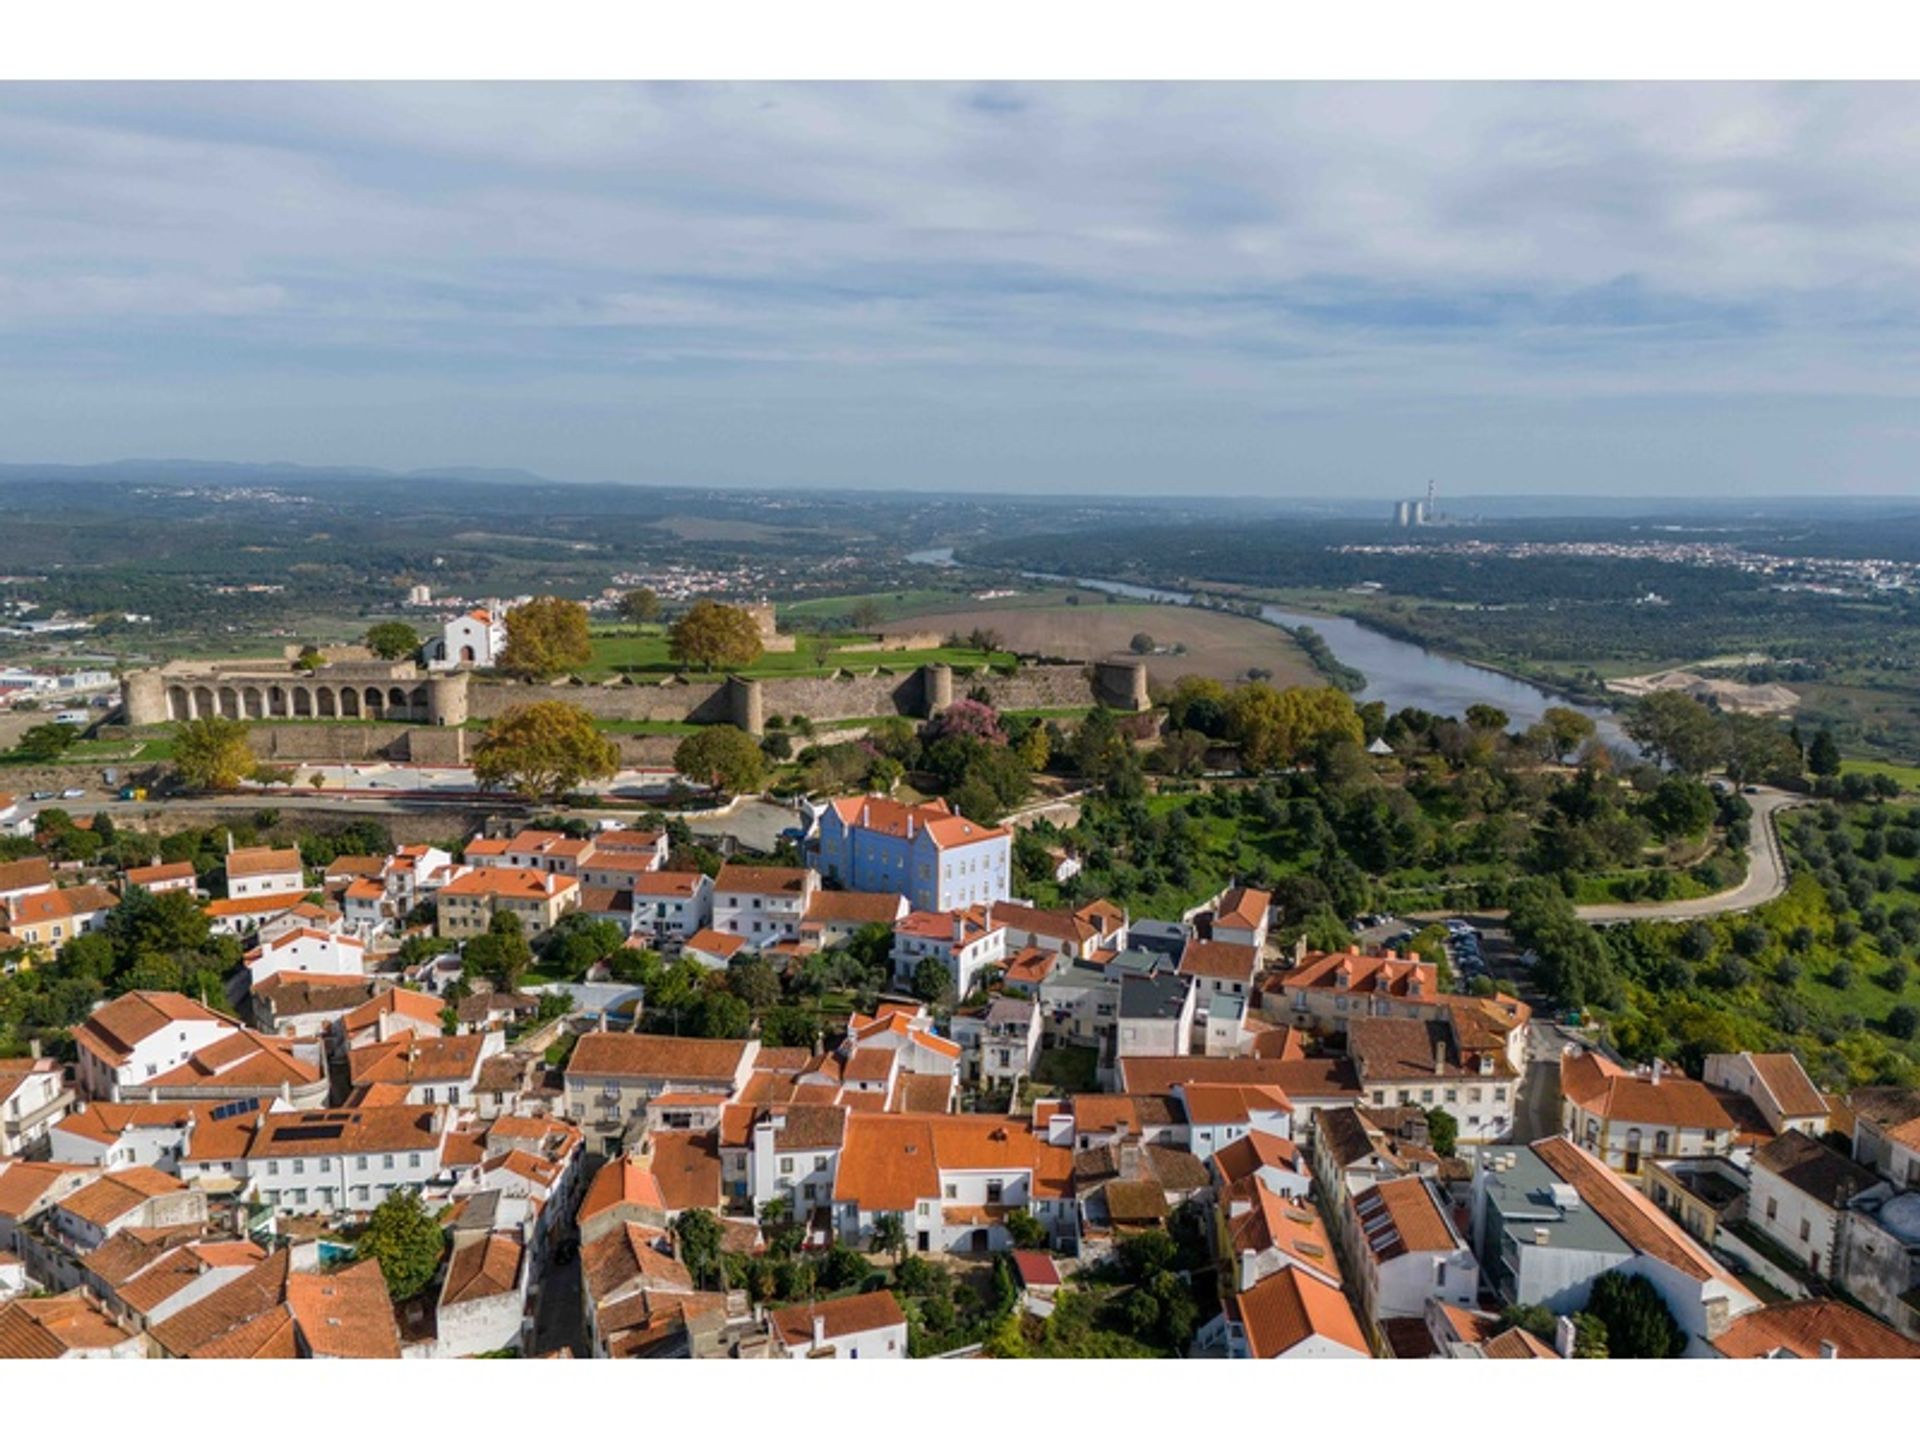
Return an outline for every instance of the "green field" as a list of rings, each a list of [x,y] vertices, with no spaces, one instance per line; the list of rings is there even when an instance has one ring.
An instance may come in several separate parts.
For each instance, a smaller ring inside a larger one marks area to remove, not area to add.
[[[1882,774],[1890,776],[1899,783],[1903,790],[1920,791],[1920,766],[1900,764],[1885,761],[1848,759],[1842,762],[1842,774],[1857,773],[1870,776]]]
[[[904,673],[925,664],[946,664],[962,670],[991,666],[1008,669],[1016,662],[1011,654],[955,646],[906,651],[874,649],[871,635],[815,637],[800,636],[794,651],[767,653],[737,673],[756,678],[828,675],[841,668],[856,670],[890,668]],[[601,627],[592,632],[593,659],[577,672],[583,679],[602,680],[621,675],[664,677],[682,671],[669,656],[667,632],[660,626]],[[825,645],[825,660],[821,659],[817,648]]]

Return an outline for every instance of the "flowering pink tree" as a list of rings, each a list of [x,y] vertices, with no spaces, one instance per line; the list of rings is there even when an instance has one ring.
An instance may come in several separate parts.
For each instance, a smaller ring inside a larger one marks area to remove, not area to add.
[[[956,736],[974,739],[993,745],[1006,745],[1006,736],[1000,725],[1000,717],[992,706],[969,699],[960,699],[951,704],[929,723],[926,738],[930,741]]]

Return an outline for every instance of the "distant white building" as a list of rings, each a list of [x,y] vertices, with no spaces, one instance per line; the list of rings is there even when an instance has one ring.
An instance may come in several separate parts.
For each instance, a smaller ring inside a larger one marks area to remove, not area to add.
[[[490,668],[496,665],[506,646],[505,608],[495,606],[491,608],[476,608],[456,616],[446,622],[439,638],[428,642],[425,648],[426,666],[432,670],[447,670],[461,668]]]

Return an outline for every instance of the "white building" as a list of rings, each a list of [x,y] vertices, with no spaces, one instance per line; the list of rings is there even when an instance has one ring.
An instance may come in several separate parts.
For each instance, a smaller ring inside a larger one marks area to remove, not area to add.
[[[269,847],[249,847],[229,851],[225,859],[228,899],[243,899],[304,893],[307,888],[303,863],[297,849],[276,849]]]
[[[365,972],[365,945],[358,939],[311,927],[301,927],[282,931],[249,951],[245,960],[251,986],[256,987],[277,974],[287,973],[339,976],[359,976]]]
[[[712,928],[724,933],[741,936],[757,947],[799,938],[808,905],[819,886],[820,876],[812,870],[784,867],[758,867],[727,863],[712,883]]]
[[[1418,1176],[1383,1182],[1346,1199],[1352,1210],[1349,1233],[1359,1236],[1357,1267],[1362,1310],[1371,1321],[1423,1315],[1430,1299],[1471,1309],[1477,1299],[1480,1271],[1475,1256],[1457,1230],[1432,1182]]]
[[[832,1300],[815,1301],[775,1311],[768,1317],[771,1335],[778,1357],[801,1359],[907,1359],[908,1336],[906,1318],[892,1292],[884,1289]]]
[[[466,611],[445,622],[440,636],[428,642],[424,650],[426,667],[431,670],[448,670],[460,668],[492,668],[497,664],[506,647],[507,639],[504,608],[495,606]]]
[[[700,872],[673,872],[655,870],[633,876],[630,927],[631,934],[659,943],[685,938],[710,925],[713,913],[713,881]]]
[[[896,984],[910,987],[917,969],[926,959],[934,959],[945,967],[956,998],[968,996],[987,968],[1003,963],[1006,953],[1006,928],[988,919],[985,912],[977,908],[949,913],[916,910],[895,924],[891,955]]]
[[[241,1026],[187,997],[172,992],[132,991],[100,1006],[72,1032],[78,1047],[78,1077],[82,1090],[93,1099],[119,1100],[123,1088],[137,1087],[186,1063],[197,1052],[223,1038],[240,1034]]]

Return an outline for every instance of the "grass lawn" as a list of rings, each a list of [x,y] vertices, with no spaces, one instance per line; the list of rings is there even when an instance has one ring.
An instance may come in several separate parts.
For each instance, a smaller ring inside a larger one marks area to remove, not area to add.
[[[1098,1051],[1091,1047],[1067,1046],[1042,1050],[1037,1058],[1033,1078],[1035,1087],[1050,1087],[1055,1090],[1072,1094],[1097,1091]]]
[[[803,617],[818,620],[846,619],[856,606],[869,602],[877,608],[883,621],[895,620],[949,608],[970,598],[968,592],[954,589],[921,588],[907,590],[823,598],[778,605],[778,613],[783,617]]]
[[[824,664],[817,658],[814,638],[802,636],[793,652],[769,652],[738,673],[761,678],[828,675],[838,669],[869,670],[878,667],[906,672],[926,664],[947,664],[964,670],[985,666],[1012,667],[1015,657],[1005,652],[989,652],[963,647],[943,647],[910,651],[873,649],[871,636],[853,635],[827,638],[830,651]],[[662,677],[679,673],[680,669],[669,657],[666,631],[660,626],[627,626],[594,630],[592,661],[578,672],[583,679],[602,680],[621,674]],[[688,671],[690,678],[703,678],[702,672]]]
[[[1842,774],[1857,773],[1870,776],[1881,774],[1890,775],[1900,784],[1903,790],[1920,791],[1920,766],[1873,760],[1861,760],[1847,759],[1842,762]]]

